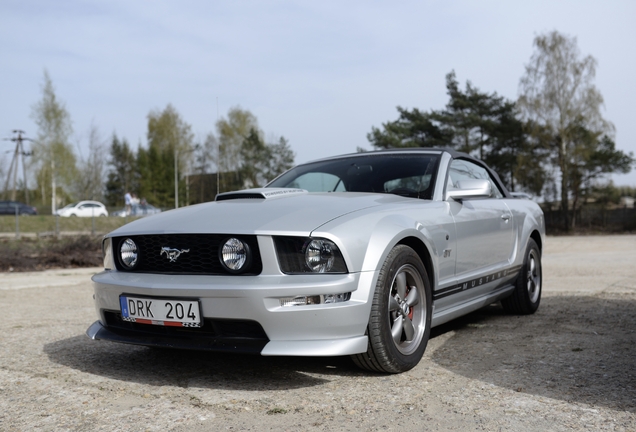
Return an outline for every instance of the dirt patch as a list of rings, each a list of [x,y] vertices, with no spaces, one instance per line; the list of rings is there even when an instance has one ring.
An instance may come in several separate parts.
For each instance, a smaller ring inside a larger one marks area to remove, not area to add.
[[[37,271],[58,268],[93,267],[102,265],[101,237],[80,236],[60,239],[51,238],[45,239],[30,239],[26,238],[19,241],[8,239],[0,239],[0,272],[14,272]]]

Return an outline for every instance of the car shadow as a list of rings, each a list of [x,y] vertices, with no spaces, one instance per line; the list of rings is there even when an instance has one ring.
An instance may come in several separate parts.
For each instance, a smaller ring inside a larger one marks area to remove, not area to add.
[[[519,392],[561,400],[636,412],[636,301],[617,298],[557,296],[543,298],[539,311],[535,315],[517,316],[506,314],[500,305],[493,305],[433,329],[430,348],[421,364],[432,362],[448,370],[471,379]],[[329,377],[366,377],[383,375],[359,370],[348,357],[275,357],[152,348],[90,340],[85,334],[46,344],[43,349],[51,361],[83,372],[118,380],[157,386],[171,385],[175,386],[248,391],[287,390],[323,385],[330,381]]]
[[[433,338],[453,332],[451,336],[430,355],[430,359],[446,369],[469,378],[516,391],[560,400],[603,406],[619,410],[636,411],[636,301],[616,298],[558,296],[543,298],[539,312],[529,316],[517,316],[506,314],[500,305],[493,305],[433,329]]]
[[[321,377],[327,375],[350,376],[364,375],[364,371],[358,370],[348,357],[265,357],[257,355],[222,353],[144,347],[103,341],[95,341],[81,335],[46,344],[43,349],[51,361],[83,372],[118,380],[157,386],[170,385],[184,387],[194,386],[209,388],[239,390],[284,390],[309,387],[324,384],[330,381]]]

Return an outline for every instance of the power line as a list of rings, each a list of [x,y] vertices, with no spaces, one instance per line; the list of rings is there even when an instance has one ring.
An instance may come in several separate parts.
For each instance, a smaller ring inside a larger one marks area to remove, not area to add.
[[[25,152],[23,144],[24,141],[34,141],[31,139],[23,136],[25,132],[17,129],[12,131],[13,133],[18,135],[11,138],[4,138],[5,141],[12,141],[16,143],[13,157],[9,169],[6,181],[5,180],[4,198],[6,199],[9,188],[9,185],[12,179],[12,189],[11,200],[16,201],[16,191],[17,177],[19,165],[19,159],[21,159],[22,164],[23,178],[25,199],[27,206],[29,203],[29,199],[26,168],[25,157],[32,156],[34,152]]]

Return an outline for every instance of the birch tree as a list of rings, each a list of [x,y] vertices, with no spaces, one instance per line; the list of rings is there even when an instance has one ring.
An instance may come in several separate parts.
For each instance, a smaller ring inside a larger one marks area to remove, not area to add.
[[[582,144],[579,133],[581,126],[590,133],[599,136],[612,133],[613,125],[602,117],[603,98],[594,84],[597,62],[591,55],[582,56],[577,45],[577,39],[553,31],[546,34],[538,35],[533,42],[535,50],[525,69],[525,75],[520,79],[518,105],[524,117],[541,128],[543,135],[547,130],[548,144],[552,149],[553,162],[558,168],[560,176],[560,189],[561,209],[565,231],[570,229],[569,202],[572,192],[569,183],[574,156]]]
[[[53,193],[59,192],[51,189],[53,183],[67,199],[72,196],[73,184],[77,174],[76,157],[70,143],[70,138],[73,131],[70,115],[63,102],[58,99],[50,77],[45,69],[44,74],[44,82],[42,86],[42,99],[32,107],[32,117],[38,128],[37,137],[32,145],[33,154],[31,164],[35,171],[35,179],[41,195],[41,200],[44,204]]]

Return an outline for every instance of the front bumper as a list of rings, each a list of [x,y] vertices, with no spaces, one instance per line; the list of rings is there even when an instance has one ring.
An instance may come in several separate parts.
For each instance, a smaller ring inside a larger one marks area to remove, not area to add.
[[[95,304],[100,320],[87,329],[88,337],[131,344],[203,350],[251,352],[267,355],[310,356],[331,356],[355,354],[366,351],[368,342],[365,332],[370,312],[370,286],[374,286],[376,272],[366,272],[338,275],[290,275],[224,276],[137,274],[111,271],[106,271],[93,276]],[[200,300],[202,316],[210,332],[162,330],[151,325],[137,324],[134,328],[112,324],[119,310],[119,298],[120,294],[139,295],[162,298],[191,298]],[[280,306],[280,298],[307,295],[344,293],[351,292],[351,300],[342,303],[286,307]],[[250,335],[227,333],[220,329],[223,325],[232,326],[239,322],[242,327],[246,322],[252,322],[262,329],[261,335],[254,331]]]

